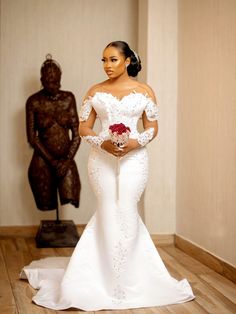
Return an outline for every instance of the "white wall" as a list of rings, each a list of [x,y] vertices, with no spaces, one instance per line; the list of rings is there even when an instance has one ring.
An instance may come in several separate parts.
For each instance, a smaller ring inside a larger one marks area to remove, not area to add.
[[[105,79],[100,60],[105,45],[111,41],[122,39],[129,42],[132,48],[136,49],[137,37],[137,25],[138,3],[134,0],[118,0],[114,1],[98,0],[1,0],[1,80],[0,133],[1,153],[0,158],[0,225],[37,225],[40,219],[55,218],[55,212],[40,212],[36,208],[27,178],[27,171],[32,152],[26,141],[25,126],[25,103],[28,96],[40,89],[40,67],[46,55],[49,51],[60,64],[63,70],[62,81],[62,89],[72,91],[76,97],[78,108],[84,94],[91,85]],[[73,220],[77,223],[86,223],[95,209],[95,200],[88,184],[86,167],[88,150],[87,144],[82,144],[76,157],[82,183],[81,204],[79,210],[69,205],[61,211],[63,217]]]
[[[191,241],[230,263],[236,266],[236,251],[235,247],[236,229],[236,95],[236,0],[207,0],[203,1],[187,0],[179,0],[179,93],[178,106],[177,177],[177,224],[176,233]]]

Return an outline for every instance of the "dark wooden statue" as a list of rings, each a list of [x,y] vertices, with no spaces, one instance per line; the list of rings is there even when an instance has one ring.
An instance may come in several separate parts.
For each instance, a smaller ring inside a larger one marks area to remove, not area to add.
[[[62,205],[70,203],[76,207],[79,207],[80,186],[80,180],[76,164],[73,159],[80,145],[80,138],[78,132],[78,126],[79,124],[75,98],[71,92],[60,90],[61,75],[62,73],[59,64],[51,58],[51,55],[47,55],[47,57],[41,68],[41,81],[43,88],[39,91],[28,98],[26,105],[26,113],[27,135],[28,141],[34,150],[33,156],[29,167],[28,174],[30,184],[37,207],[40,211],[57,210],[57,221],[59,224],[58,211],[58,194]]]

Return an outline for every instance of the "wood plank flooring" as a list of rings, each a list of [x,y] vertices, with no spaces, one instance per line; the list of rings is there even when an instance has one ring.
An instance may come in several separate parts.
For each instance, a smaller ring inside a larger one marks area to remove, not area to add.
[[[236,313],[236,285],[232,282],[191,257],[187,255],[172,245],[162,246],[157,248],[166,266],[171,274],[177,279],[187,278],[193,289],[196,299],[193,301],[182,304],[160,307],[118,311],[99,311],[100,314],[193,314],[204,313],[221,314]],[[96,313],[94,312],[86,312],[73,309],[62,311],[56,311],[43,308],[38,306],[31,302],[32,297],[35,293],[34,289],[30,287],[27,281],[19,280],[19,273],[23,266],[28,264],[33,260],[48,256],[70,256],[73,250],[72,248],[60,248],[54,249],[50,248],[36,249],[34,238],[26,238],[18,236],[16,237],[0,237],[0,314],[4,313],[9,314],[13,313],[22,314],[39,314],[62,313],[68,314],[83,313]]]

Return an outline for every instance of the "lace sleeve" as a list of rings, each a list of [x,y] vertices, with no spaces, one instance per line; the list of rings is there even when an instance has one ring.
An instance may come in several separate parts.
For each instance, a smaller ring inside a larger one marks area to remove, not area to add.
[[[100,136],[94,136],[89,135],[85,136],[82,136],[82,139],[93,147],[100,148],[101,146],[104,141],[104,139]]]
[[[138,143],[142,146],[144,146],[150,142],[153,138],[154,134],[154,128],[148,128],[148,129],[139,134],[137,139]]]
[[[80,121],[86,121],[88,118],[92,110],[92,102],[91,97],[88,98],[83,101],[85,102],[83,102],[79,112],[79,117]]]
[[[159,113],[159,110],[156,103],[155,104],[151,98],[147,98],[147,103],[145,108],[145,112],[148,119],[148,120],[153,121],[158,120],[159,116],[158,111]]]

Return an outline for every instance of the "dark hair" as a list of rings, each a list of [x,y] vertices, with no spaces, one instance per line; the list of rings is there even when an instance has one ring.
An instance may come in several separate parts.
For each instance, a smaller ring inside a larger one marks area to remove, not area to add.
[[[126,58],[130,58],[130,63],[128,67],[127,66],[127,71],[129,76],[136,77],[139,71],[141,71],[141,61],[139,57],[129,46],[126,42],[122,41],[113,41],[106,46],[106,48],[110,47],[114,47],[120,50],[120,51],[125,57]]]

